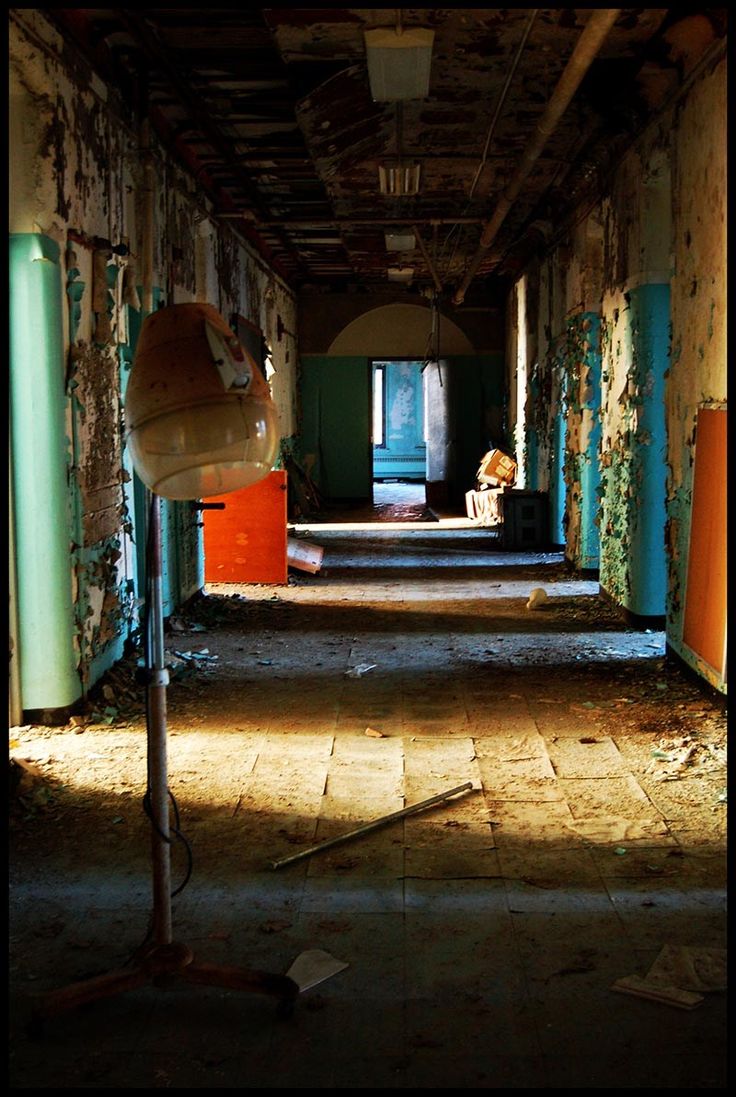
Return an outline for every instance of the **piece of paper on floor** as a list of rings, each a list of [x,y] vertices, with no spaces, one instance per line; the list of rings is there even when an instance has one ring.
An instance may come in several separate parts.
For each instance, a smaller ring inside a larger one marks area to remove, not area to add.
[[[298,986],[301,993],[321,982],[345,969],[349,966],[346,962],[340,961],[324,950],[315,949],[303,952],[298,956],[286,973]]]
[[[662,983],[690,991],[701,992],[722,991],[727,989],[727,949],[718,948],[692,947],[665,945],[649,970],[646,977],[649,982]]]
[[[692,1009],[702,1003],[704,992],[725,990],[727,985],[726,965],[727,949],[665,945],[661,950],[645,977],[633,975],[618,979],[610,989],[686,1009]]]
[[[704,999],[702,995],[672,986],[662,985],[656,982],[650,982],[647,977],[632,975],[616,980],[612,986],[612,990],[685,1009],[692,1009],[701,1004]]]
[[[583,837],[591,841],[608,842],[615,842],[632,841],[666,835],[667,831],[666,824],[662,821],[654,819],[648,820],[635,820],[618,816],[600,816],[575,819],[573,824],[576,831]]]

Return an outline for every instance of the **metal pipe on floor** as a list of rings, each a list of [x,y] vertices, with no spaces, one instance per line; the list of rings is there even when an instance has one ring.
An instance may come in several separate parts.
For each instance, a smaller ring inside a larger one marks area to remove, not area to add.
[[[447,799],[452,796],[473,788],[473,783],[469,781],[461,785],[447,791],[363,825],[345,834],[336,837],[285,858],[272,862],[272,868],[277,869],[369,832],[393,821],[403,818]]]

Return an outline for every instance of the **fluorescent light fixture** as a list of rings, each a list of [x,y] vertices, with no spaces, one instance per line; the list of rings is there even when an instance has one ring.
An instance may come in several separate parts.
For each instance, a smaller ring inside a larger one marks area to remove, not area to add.
[[[389,232],[384,233],[385,239],[385,244],[387,251],[394,252],[401,252],[413,250],[416,245],[416,238],[414,232],[406,232],[397,233]]]
[[[397,163],[379,164],[379,186],[381,194],[393,196],[416,195],[419,190],[421,165],[417,163]]]
[[[364,31],[369,80],[373,101],[384,102],[426,98],[429,93],[429,81],[434,31],[423,28],[405,28],[400,32],[393,28],[382,27]]]
[[[392,282],[399,283],[406,285],[410,284],[414,276],[414,268],[406,267],[398,267],[394,268],[388,268],[388,280]]]

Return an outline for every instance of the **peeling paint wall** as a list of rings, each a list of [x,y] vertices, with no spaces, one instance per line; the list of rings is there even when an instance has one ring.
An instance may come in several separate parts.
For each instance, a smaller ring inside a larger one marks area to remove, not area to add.
[[[75,655],[82,694],[122,654],[125,642],[137,630],[146,507],[124,443],[123,396],[141,320],[143,192],[138,134],[132,132],[119,108],[115,92],[107,88],[36,10],[14,8],[10,21],[10,231],[15,234],[41,234],[59,244],[65,293],[63,319],[65,342],[64,382],[67,443],[69,578],[76,622]],[[217,306],[227,320],[237,313],[260,326],[271,349],[272,388],[284,438],[295,432],[296,304],[289,289],[230,227],[217,223],[196,183],[158,147],[154,147],[157,187],[154,198],[154,294],[156,305],[205,300]],[[164,507],[165,612],[169,612],[203,585],[201,518],[189,503],[166,503]]]
[[[596,519],[598,504],[599,382],[600,369],[599,316],[601,265],[601,226],[593,214],[557,245],[548,257],[532,262],[526,272],[526,349],[527,379],[524,444],[518,451],[524,486],[549,494],[549,536],[551,543],[564,545],[566,557],[577,569],[595,570],[598,565],[598,537]],[[516,305],[512,305],[507,351],[510,362],[515,360],[517,340]],[[510,419],[518,422],[520,397],[515,398],[517,371],[509,377],[511,396]]]
[[[726,146],[726,61],[724,57],[707,71],[673,113],[673,225],[674,267],[671,288],[672,345],[670,371],[667,385],[666,414],[668,437],[667,519],[668,583],[667,614],[668,643],[683,659],[725,692],[726,685],[721,672],[708,667],[682,641],[685,600],[697,415],[699,405],[710,402],[727,403],[726,284]]]
[[[554,382],[556,375],[550,350],[550,315],[551,297],[547,265],[534,261],[527,270],[527,367],[528,385],[526,412],[528,458],[525,473],[529,489],[550,492],[553,479],[552,463],[553,437],[551,427],[553,412],[553,403],[559,405],[559,393],[555,390],[553,399]],[[551,537],[554,543],[559,543],[558,518],[552,513],[553,504],[550,509],[551,528],[556,532]],[[515,414],[515,408],[509,410],[512,420]]]
[[[604,289],[602,305],[603,357],[602,388],[603,437],[602,441],[601,586],[612,599],[636,617],[663,619],[665,611],[666,553],[664,541],[666,452],[664,412],[664,386],[669,354],[669,283],[671,271],[671,237],[670,128],[662,119],[619,164],[610,193],[600,207],[604,224]]]
[[[599,458],[601,431],[600,416],[601,376],[600,321],[598,313],[582,312],[568,319],[567,336],[558,369],[562,374],[561,385],[566,393],[565,406],[566,425],[563,470],[565,489],[565,504],[563,527],[565,532],[566,558],[577,568],[583,570],[597,570],[599,566],[599,496],[600,473]]]
[[[587,503],[598,470],[594,519],[600,530],[600,583],[607,595],[639,619],[666,619],[668,645],[716,687],[726,690],[721,674],[706,666],[682,641],[698,406],[726,403],[726,165],[726,63],[722,56],[694,78],[677,103],[655,121],[618,164],[598,203],[526,269],[527,293],[536,303],[529,310],[525,469],[529,486],[549,492],[552,541],[557,529],[564,529],[565,557],[577,567],[588,567],[591,511],[578,488],[587,482]],[[513,366],[518,338],[513,292],[509,297],[507,352],[509,388],[514,393]],[[600,392],[596,392],[595,344],[599,350]],[[564,472],[564,508],[561,503],[561,479]]]
[[[607,296],[604,303],[603,374],[602,382],[603,418],[601,546],[601,585],[615,601],[637,616],[658,618],[664,616],[665,584],[665,547],[664,543],[666,448],[664,416],[664,381],[668,360],[669,310],[669,285],[651,283]]]
[[[634,150],[624,159],[613,181],[611,193],[567,231],[544,258],[530,265],[527,284],[536,295],[536,309],[529,309],[529,381],[526,406],[527,442],[524,458],[528,485],[550,493],[550,540],[564,545],[566,559],[577,569],[600,571],[601,585],[615,601],[639,616],[664,614],[663,594],[652,592],[650,557],[639,572],[648,594],[641,598],[632,575],[637,572],[637,554],[644,549],[654,554],[657,535],[650,530],[652,514],[642,523],[640,508],[642,476],[649,482],[654,473],[651,457],[655,449],[661,468],[657,519],[663,528],[664,422],[651,422],[652,407],[662,408],[662,381],[666,364],[668,303],[645,287],[669,283],[669,172],[664,128],[655,130],[644,150]],[[659,569],[664,563],[663,531],[660,527]]]

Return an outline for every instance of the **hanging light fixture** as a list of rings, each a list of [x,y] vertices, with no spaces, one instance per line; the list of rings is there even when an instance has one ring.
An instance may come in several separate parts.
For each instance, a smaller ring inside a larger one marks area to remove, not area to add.
[[[220,314],[209,304],[193,303],[169,306],[147,316],[142,327],[125,401],[131,453],[137,473],[151,491],[164,498],[186,500],[218,495],[242,488],[265,477],[273,466],[279,442],[278,419],[265,378],[251,355],[246,351]]]
[[[414,249],[416,245],[416,237],[414,231],[407,230],[400,232],[384,232],[386,250],[393,252],[401,252],[410,251]]]
[[[399,196],[416,195],[419,190],[421,171],[421,164],[396,161],[380,164],[378,169],[379,175],[379,185],[380,193],[389,196]]]
[[[372,97],[375,102],[384,102],[423,98],[428,97],[434,31],[426,28],[399,28],[382,27],[364,31],[368,73]]]
[[[415,272],[413,267],[390,267],[387,272],[388,280],[392,282],[408,285],[412,282]]]

